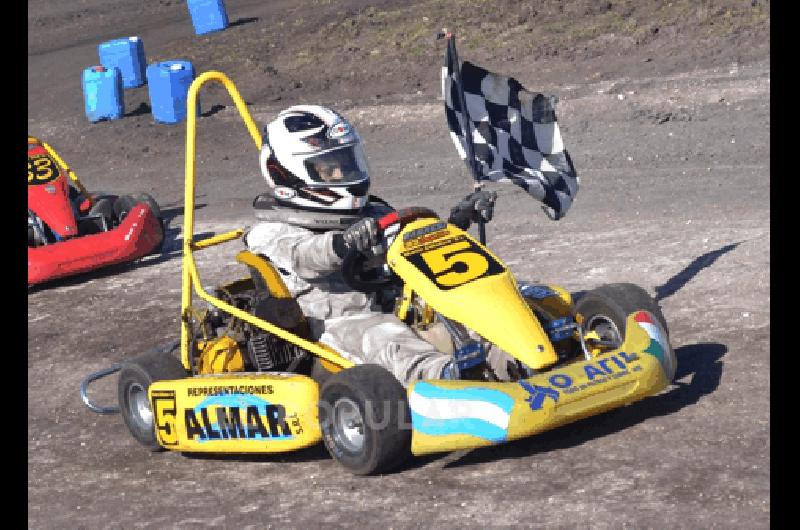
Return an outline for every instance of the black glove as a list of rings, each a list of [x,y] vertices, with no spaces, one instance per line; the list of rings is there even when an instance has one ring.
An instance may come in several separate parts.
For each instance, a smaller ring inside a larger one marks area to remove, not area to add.
[[[380,242],[380,234],[377,222],[373,217],[366,217],[357,221],[348,227],[342,234],[343,241],[345,246],[348,250],[362,252],[370,250]]]
[[[448,222],[457,226],[463,230],[467,230],[472,222],[477,222],[482,221],[487,222],[492,219],[494,206],[497,196],[496,192],[492,191],[479,190],[473,192],[468,195],[453,208],[451,210]]]

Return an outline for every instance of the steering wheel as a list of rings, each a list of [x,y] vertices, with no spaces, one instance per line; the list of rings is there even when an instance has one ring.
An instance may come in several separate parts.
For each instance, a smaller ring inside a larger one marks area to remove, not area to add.
[[[346,284],[354,290],[369,293],[377,292],[396,283],[397,279],[393,273],[387,274],[384,269],[385,261],[385,254],[379,258],[371,253],[367,254],[356,251],[350,251],[343,260],[341,268],[341,274]],[[394,211],[381,217],[377,222],[380,233],[384,240],[383,248],[388,249],[387,232],[393,226],[398,225],[397,231],[410,222],[422,218],[439,218],[438,214],[428,208],[420,207],[410,207]]]

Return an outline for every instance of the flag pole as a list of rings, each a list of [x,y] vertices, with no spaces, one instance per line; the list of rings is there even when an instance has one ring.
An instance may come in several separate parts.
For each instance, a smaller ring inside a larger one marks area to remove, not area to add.
[[[451,32],[447,30],[446,35],[447,43],[450,57],[453,63],[453,73],[462,114],[464,118],[465,136],[468,164],[475,182],[474,186],[474,190],[480,190],[482,186],[480,179],[480,174],[474,152],[471,120],[468,113],[463,89],[463,85],[461,77],[461,69],[455,45],[455,35]],[[478,220],[479,232],[479,239],[482,245],[486,243],[485,223],[482,217]]]

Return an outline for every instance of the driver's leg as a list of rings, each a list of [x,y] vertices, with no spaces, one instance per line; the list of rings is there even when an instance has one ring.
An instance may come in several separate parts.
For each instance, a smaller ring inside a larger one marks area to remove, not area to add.
[[[392,314],[376,313],[358,314],[325,320],[325,330],[320,338],[321,342],[329,345],[357,364],[372,363],[386,367],[405,387],[417,379],[440,379],[445,364],[451,360],[451,356],[438,351],[429,343],[421,339],[406,325]]]

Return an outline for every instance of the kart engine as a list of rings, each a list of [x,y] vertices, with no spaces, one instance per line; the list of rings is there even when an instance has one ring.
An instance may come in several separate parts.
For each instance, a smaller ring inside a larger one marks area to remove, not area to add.
[[[247,369],[258,371],[293,371],[308,354],[305,350],[277,336],[233,317],[213,307],[204,322],[207,329],[211,328],[218,337],[229,336],[235,340],[246,357],[245,361]],[[233,295],[228,292],[217,290],[217,296],[240,309],[290,332],[305,338],[310,338],[309,327],[296,300],[292,298],[278,298],[251,290]]]
[[[303,349],[283,339],[248,324],[249,332],[249,338],[247,342],[247,350],[251,361],[259,371],[278,370],[288,367],[295,361],[307,355]],[[252,312],[253,315],[286,330],[305,338],[309,337],[308,327],[297,301],[293,298],[276,298],[270,296],[256,298]]]

